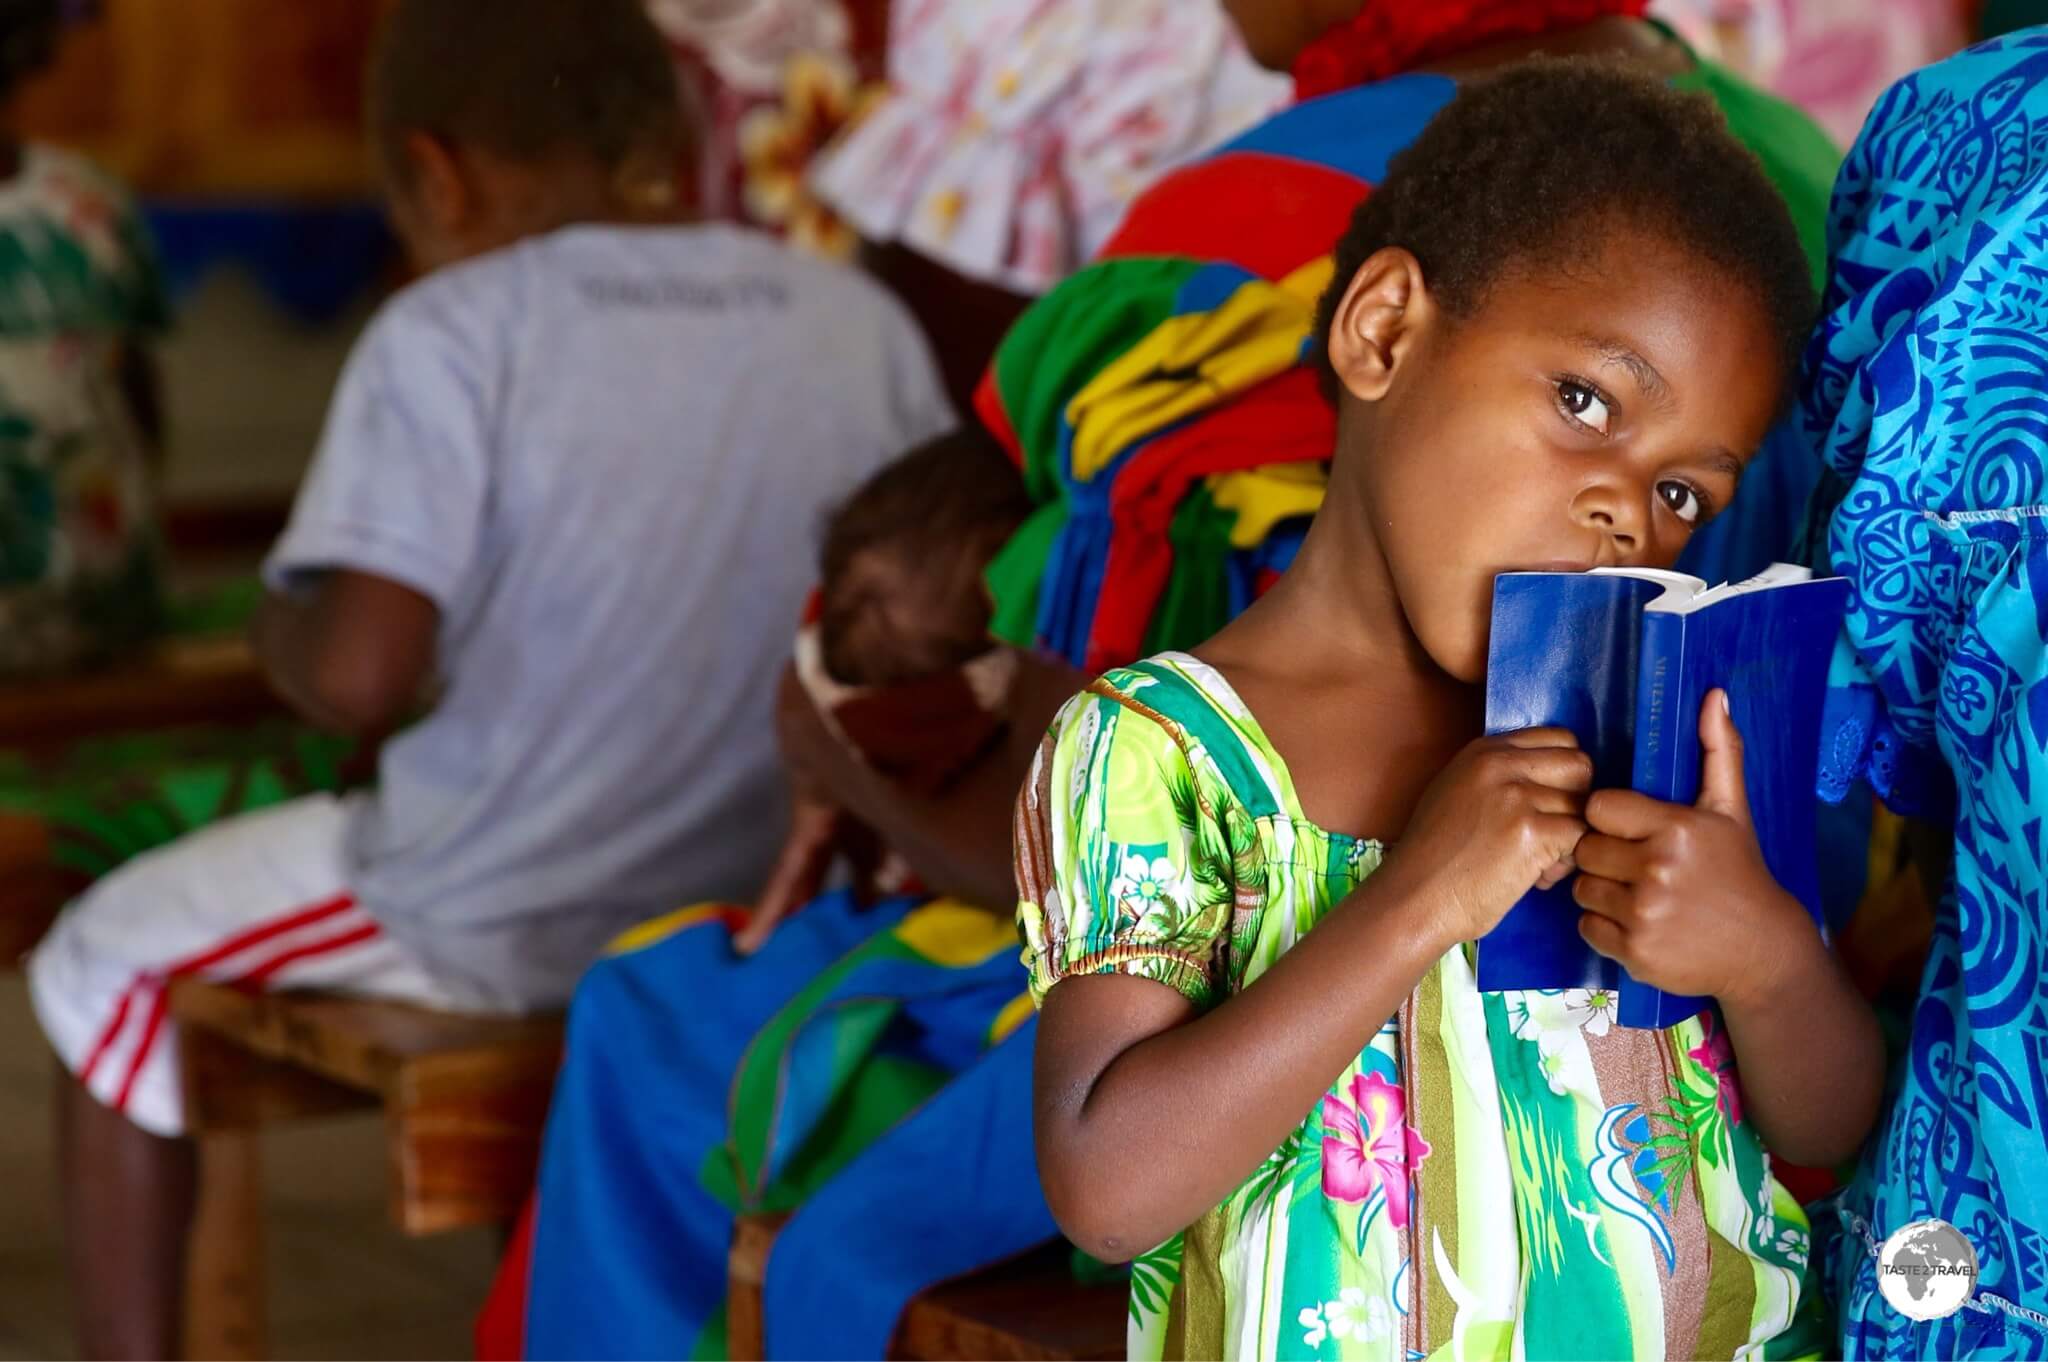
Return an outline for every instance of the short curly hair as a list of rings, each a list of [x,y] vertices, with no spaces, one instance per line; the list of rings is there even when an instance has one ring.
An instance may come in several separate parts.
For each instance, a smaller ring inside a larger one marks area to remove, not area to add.
[[[368,102],[372,134],[389,173],[404,177],[407,161],[401,153],[404,136],[420,131],[469,143],[512,160],[531,163],[566,151],[588,156],[611,172],[639,156],[677,157],[690,149],[671,56],[638,0],[398,0],[385,22],[370,69]]]
[[[1339,391],[1327,350],[1336,311],[1355,273],[1374,252],[1397,245],[1416,255],[1433,296],[1454,316],[1472,316],[1504,273],[1555,262],[1583,249],[1590,231],[1617,223],[1651,231],[1718,268],[1754,294],[1779,338],[1782,373],[1788,385],[1818,312],[1809,265],[1787,208],[1754,154],[1736,140],[1713,102],[1608,58],[1539,58],[1467,84],[1411,145],[1394,157],[1382,183],[1362,202],[1335,251],[1335,275],[1317,310],[1314,354],[1332,399]]]

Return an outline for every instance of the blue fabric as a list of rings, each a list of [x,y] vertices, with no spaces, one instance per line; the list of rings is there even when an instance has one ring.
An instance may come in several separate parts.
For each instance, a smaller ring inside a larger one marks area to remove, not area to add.
[[[1833,1270],[1848,1357],[2041,1357],[2048,1348],[2048,1046],[2048,958],[2044,958],[2044,812],[2048,812],[2048,238],[2048,31],[2034,30],[1979,47],[1906,79],[1883,97],[1842,171],[1831,212],[1832,273],[1822,326],[1809,352],[1802,416],[1826,463],[1821,504],[1831,561],[1855,588],[1835,672],[1833,771],[1840,782],[1867,775],[1896,810],[1953,813],[1956,850],[1893,1104],[1844,1199]],[[1869,1244],[1926,1216],[1951,1221],[1974,1243],[1981,1274],[1974,1306],[1944,1320],[1915,1324],[1881,1300]]]
[[[230,264],[245,270],[280,307],[307,326],[326,325],[383,282],[398,254],[380,207],[372,201],[312,205],[272,202],[154,200],[144,205],[143,214],[157,243],[168,290],[180,301],[216,269]]]
[[[1457,84],[1448,77],[1431,74],[1406,74],[1300,103],[1278,113],[1211,153],[1212,158],[1237,153],[1258,153],[1302,161],[1357,178],[1366,185],[1377,185],[1385,178],[1391,158],[1409,145],[1456,94]]]
[[[1711,583],[1741,581],[1786,558],[1801,531],[1820,474],[1811,443],[1790,417],[1775,428],[1743,474],[1738,493],[1726,512],[1716,517],[1689,541],[1675,568]]]
[[[1032,1116],[1032,1063],[1035,1018],[957,1077],[913,1118],[894,1128],[803,1205],[779,1236],[771,1255],[764,1288],[765,1344],[769,1359],[874,1358],[885,1354],[905,1302],[929,1287],[1029,1249],[1059,1234],[1036,1179]],[[858,1289],[849,1289],[849,1271],[858,1265]],[[1012,963],[1015,983],[1024,983],[1024,973]]]
[[[818,973],[905,913],[915,900],[895,899],[861,913],[844,893],[824,895],[787,921],[750,960],[734,956],[727,930],[713,919],[647,947],[602,959],[585,975],[571,1008],[565,1057],[550,1115],[540,1171],[526,1334],[527,1357],[538,1359],[683,1357],[692,1354],[706,1326],[721,1316],[734,1214],[706,1189],[699,1172],[729,1134],[723,1099],[745,1048],[767,1021]]]

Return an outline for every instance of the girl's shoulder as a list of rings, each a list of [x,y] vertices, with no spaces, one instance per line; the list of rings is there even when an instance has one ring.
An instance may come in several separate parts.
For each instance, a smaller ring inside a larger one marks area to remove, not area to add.
[[[1184,652],[1165,652],[1102,674],[1070,702],[1054,725],[1053,741],[1105,757],[1113,751],[1120,758],[1140,757],[1165,772],[1190,774],[1207,796],[1205,804],[1240,804],[1254,816],[1281,812],[1289,804],[1275,754],[1252,716],[1231,686],[1214,668]]]

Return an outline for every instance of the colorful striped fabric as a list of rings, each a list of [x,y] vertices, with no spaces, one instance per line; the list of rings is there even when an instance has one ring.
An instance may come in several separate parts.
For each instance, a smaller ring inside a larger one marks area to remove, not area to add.
[[[571,1009],[569,1051],[551,1113],[535,1218],[522,1350],[525,1357],[724,1356],[724,1266],[736,1214],[796,1211],[777,1239],[764,1290],[771,1357],[883,1356],[903,1303],[928,1286],[1043,1242],[1057,1233],[1033,1179],[1011,1175],[1030,1166],[1029,1071],[1033,1020],[1009,920],[947,900],[889,899],[864,911],[843,891],[812,902],[750,959],[734,956],[728,931],[743,915],[716,905],[683,910],[628,934],[587,974]]]
[[[977,411],[1018,463],[1040,508],[989,569],[998,636],[1021,646],[1049,649],[1090,672],[1127,662],[1151,647],[1201,640],[1232,617],[1233,580],[1271,534],[1298,542],[1302,524],[1320,502],[1320,465],[1334,447],[1335,421],[1304,354],[1318,297],[1331,280],[1331,248],[1391,160],[1455,94],[1455,83],[1437,75],[1409,75],[1298,105],[1164,180],[1141,199],[1098,263],[1076,275],[1027,312],[1005,339],[977,396]],[[1783,191],[1817,271],[1823,266],[1826,199],[1839,155],[1798,111],[1704,62],[1677,83],[1710,94]],[[1742,577],[1786,552],[1817,471],[1810,449],[1786,429],[1751,467],[1748,494],[1695,541],[1682,567],[1713,579]],[[1292,467],[1292,482],[1276,487],[1272,470]]]

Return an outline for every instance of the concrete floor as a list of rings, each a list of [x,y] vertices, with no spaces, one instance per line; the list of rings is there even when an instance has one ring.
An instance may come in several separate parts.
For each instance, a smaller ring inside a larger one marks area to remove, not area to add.
[[[498,1244],[489,1230],[407,1241],[385,1219],[384,1165],[379,1117],[369,1114],[286,1128],[265,1137],[271,1355],[281,1359],[457,1359],[472,1356],[471,1326],[495,1268]],[[0,1360],[72,1358],[76,1355],[58,1239],[50,1127],[51,1064],[19,974],[0,975]]]

